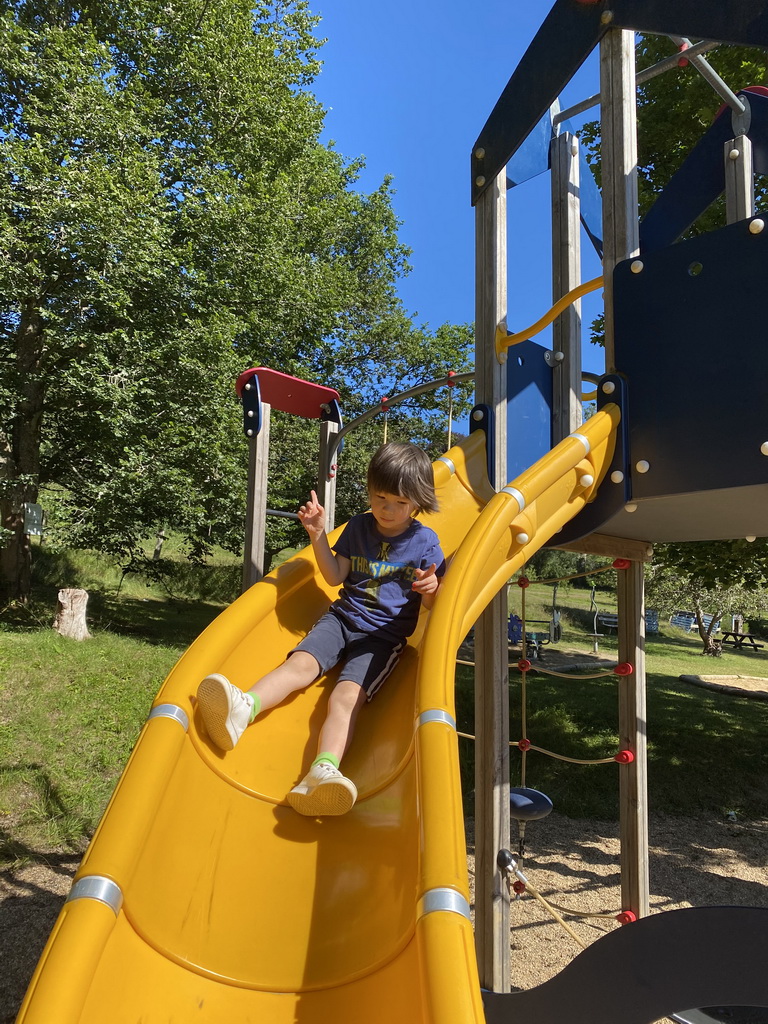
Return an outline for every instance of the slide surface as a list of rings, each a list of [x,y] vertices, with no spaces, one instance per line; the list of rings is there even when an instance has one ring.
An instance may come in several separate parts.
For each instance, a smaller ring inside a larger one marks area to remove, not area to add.
[[[284,796],[309,768],[334,674],[261,717],[231,753],[219,753],[208,742],[193,703],[197,684],[208,672],[219,671],[244,688],[279,662],[328,605],[332,592],[319,577],[310,550],[301,552],[230,606],[187,651],[164,684],[53,930],[20,1012],[19,1022],[255,1022],[274,1024],[366,1021],[483,1022],[472,935],[453,702],[455,650],[484,606],[507,578],[592,496],[610,460],[618,412],[610,405],[497,496],[486,479],[484,436],[477,432],[434,464],[441,512],[429,518],[452,562],[432,617],[423,616],[396,672],[362,715],[344,768],[360,790],[357,806],[343,818],[305,819],[288,808]]]

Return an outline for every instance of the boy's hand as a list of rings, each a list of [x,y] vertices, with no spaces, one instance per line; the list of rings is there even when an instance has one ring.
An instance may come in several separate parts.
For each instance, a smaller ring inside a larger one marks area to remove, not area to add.
[[[416,581],[412,584],[412,589],[422,595],[431,595],[436,593],[440,582],[438,578],[435,574],[437,566],[434,562],[429,568],[423,570],[416,568],[415,571],[417,577]]]
[[[312,540],[317,540],[325,531],[325,510],[319,503],[316,492],[311,489],[311,496],[310,500],[299,508],[298,513],[299,519],[302,524]]]

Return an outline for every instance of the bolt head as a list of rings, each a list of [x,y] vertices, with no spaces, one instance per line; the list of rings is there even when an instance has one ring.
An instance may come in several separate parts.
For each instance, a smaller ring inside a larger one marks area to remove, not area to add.
[[[478,175],[475,179],[475,183],[477,187],[483,187],[486,182],[486,178],[482,175]]]
[[[619,470],[612,472],[610,476],[611,481],[615,483],[621,483],[624,479],[624,473]]]
[[[646,460],[639,460],[636,464],[635,468],[637,472],[643,474],[647,473],[650,469],[650,463]]]
[[[630,266],[631,273],[637,274],[641,273],[644,269],[644,265],[643,261],[638,259],[633,261]]]
[[[605,394],[612,394],[616,389],[615,382],[611,381],[607,381],[602,384],[601,389]]]
[[[751,221],[749,225],[749,229],[750,233],[754,234],[758,234],[763,231],[765,226],[765,222],[760,218],[756,218]]]

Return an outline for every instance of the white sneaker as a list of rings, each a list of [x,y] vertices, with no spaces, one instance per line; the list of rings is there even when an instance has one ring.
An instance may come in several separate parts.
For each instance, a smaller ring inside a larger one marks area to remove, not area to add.
[[[293,809],[302,815],[311,816],[340,815],[347,813],[353,806],[357,798],[357,789],[353,782],[342,775],[340,771],[328,762],[320,762],[312,767],[302,781],[291,790],[287,797],[288,802]]]
[[[197,691],[197,701],[205,727],[212,742],[221,750],[232,750],[249,724],[253,703],[240,689],[229,682],[227,678],[219,674],[210,674],[200,684]]]

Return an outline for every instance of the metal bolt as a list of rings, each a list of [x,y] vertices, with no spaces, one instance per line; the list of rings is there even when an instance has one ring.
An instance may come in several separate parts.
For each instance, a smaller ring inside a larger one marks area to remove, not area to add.
[[[476,187],[481,187],[485,185],[487,179],[482,175],[478,175],[475,180]]]
[[[521,532],[516,535],[516,542],[522,545],[528,542],[530,538],[528,534],[524,532]]]
[[[249,428],[246,432],[246,434],[248,437],[252,437],[254,436],[254,432],[253,430]]]
[[[624,506],[625,512],[632,513],[636,511],[638,507],[636,503],[628,503]]]
[[[730,151],[728,155],[730,160],[734,161],[738,159],[740,155],[740,151],[735,148]]]
[[[760,218],[756,218],[750,222],[749,229],[750,233],[754,234],[758,234],[762,232],[765,226],[765,222]]]
[[[602,384],[601,389],[605,394],[611,394],[615,391],[616,387],[615,382],[611,381],[607,381]]]
[[[483,147],[479,147],[475,150],[475,154],[476,159],[481,160],[485,158],[486,152]]]
[[[480,422],[483,418],[483,412],[480,410],[475,410],[472,414],[473,421]]]
[[[590,486],[594,483],[594,478],[591,474],[585,473],[580,478],[580,484],[586,488]]]
[[[750,543],[752,543],[756,541],[756,536],[754,535],[749,535],[745,537],[745,540]]]
[[[247,390],[251,390],[252,387],[251,383],[246,383],[244,389]]]
[[[648,472],[650,468],[650,463],[646,460],[641,460],[636,463],[636,469],[638,473],[644,474]]]
[[[253,418],[254,414],[254,411],[252,410],[248,410],[247,413],[248,418]]]
[[[612,482],[617,483],[621,483],[624,479],[624,472],[618,470],[611,473],[610,478]]]
[[[760,449],[762,454],[768,456],[768,441],[761,443],[761,447]]]
[[[610,11],[605,11],[601,16],[600,20],[601,24],[605,25],[610,24],[613,20],[614,14]]]
[[[630,266],[631,273],[637,274],[641,273],[644,269],[644,265],[642,261],[638,259],[639,260],[634,260]]]

